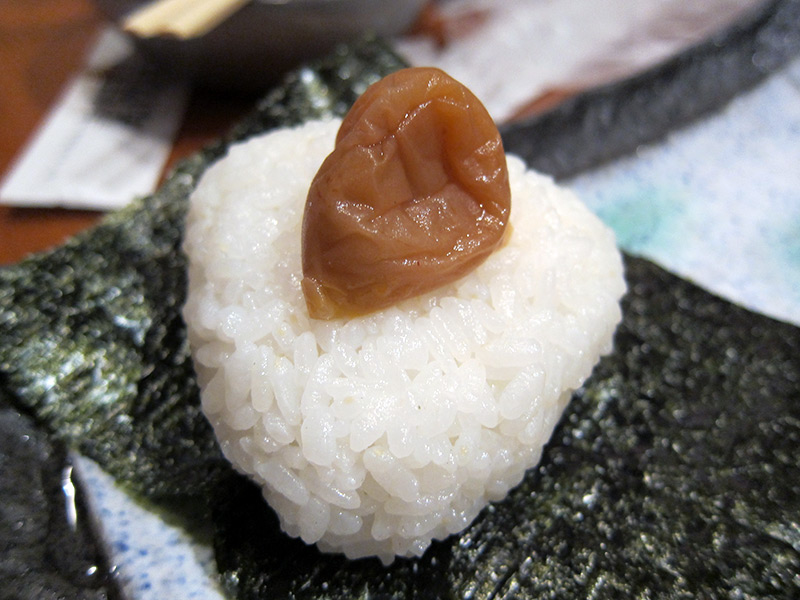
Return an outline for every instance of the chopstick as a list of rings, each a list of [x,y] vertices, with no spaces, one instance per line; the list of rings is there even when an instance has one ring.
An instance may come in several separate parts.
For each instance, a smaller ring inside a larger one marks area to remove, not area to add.
[[[122,21],[122,29],[141,37],[152,37],[162,35],[170,35],[182,39],[187,39],[201,36],[215,27],[248,2],[250,0],[157,0],[132,12]]]

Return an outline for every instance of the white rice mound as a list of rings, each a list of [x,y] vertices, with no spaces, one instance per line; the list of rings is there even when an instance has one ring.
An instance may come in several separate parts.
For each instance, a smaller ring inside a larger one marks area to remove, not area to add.
[[[464,530],[488,502],[502,499],[537,461],[574,389],[588,377],[600,355],[611,350],[613,332],[621,317],[619,301],[625,289],[621,259],[611,232],[570,192],[556,186],[549,178],[527,170],[519,158],[508,156],[512,196],[511,230],[507,243],[476,270],[454,284],[374,314],[349,320],[310,320],[301,290],[301,225],[307,189],[321,162],[332,150],[339,122],[332,119],[276,131],[231,147],[227,156],[209,168],[192,196],[184,247],[190,261],[188,299],[184,312],[202,392],[202,405],[226,456],[238,470],[256,480],[287,534],[352,558],[377,555],[387,565],[397,556],[420,556],[433,540]]]

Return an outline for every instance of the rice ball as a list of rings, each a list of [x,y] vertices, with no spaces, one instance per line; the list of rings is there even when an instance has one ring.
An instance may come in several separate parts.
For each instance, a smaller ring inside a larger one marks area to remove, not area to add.
[[[573,391],[588,377],[600,356],[611,350],[613,333],[621,317],[619,301],[625,290],[622,262],[612,233],[570,192],[555,185],[551,179],[531,171],[517,157],[507,156],[513,204],[507,241],[474,271],[452,284],[372,314],[346,320],[309,319],[301,287],[301,226],[308,187],[322,161],[332,151],[340,121],[331,119],[274,131],[232,146],[226,156],[206,171],[191,198],[183,247],[190,261],[188,295],[184,311],[205,414],[212,424],[224,454],[237,469],[258,483],[286,533],[329,552],[340,552],[351,558],[376,556],[388,564],[397,556],[420,556],[431,543],[467,528],[486,504],[503,498],[537,462]]]

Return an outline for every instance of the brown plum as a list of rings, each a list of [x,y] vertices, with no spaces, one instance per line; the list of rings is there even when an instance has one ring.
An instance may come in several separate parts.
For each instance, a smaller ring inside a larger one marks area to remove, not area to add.
[[[334,150],[322,164],[309,189],[303,221],[302,238],[303,291],[311,317],[326,319],[366,314],[451,283],[474,269],[502,242],[509,216],[511,201],[506,160],[499,132],[487,110],[467,88],[437,68],[407,68],[388,76],[369,87],[345,117],[338,132]]]

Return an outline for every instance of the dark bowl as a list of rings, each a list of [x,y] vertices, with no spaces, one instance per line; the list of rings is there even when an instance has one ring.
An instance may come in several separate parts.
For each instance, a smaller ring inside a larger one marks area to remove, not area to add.
[[[338,44],[370,34],[389,36],[401,33],[413,23],[426,0],[253,0],[205,35],[183,41],[172,37],[134,38],[142,51],[170,72],[186,76],[198,84],[235,91],[258,92],[273,83],[286,71],[311,58],[325,54]],[[139,0],[96,0],[101,10],[116,22],[144,3]]]

